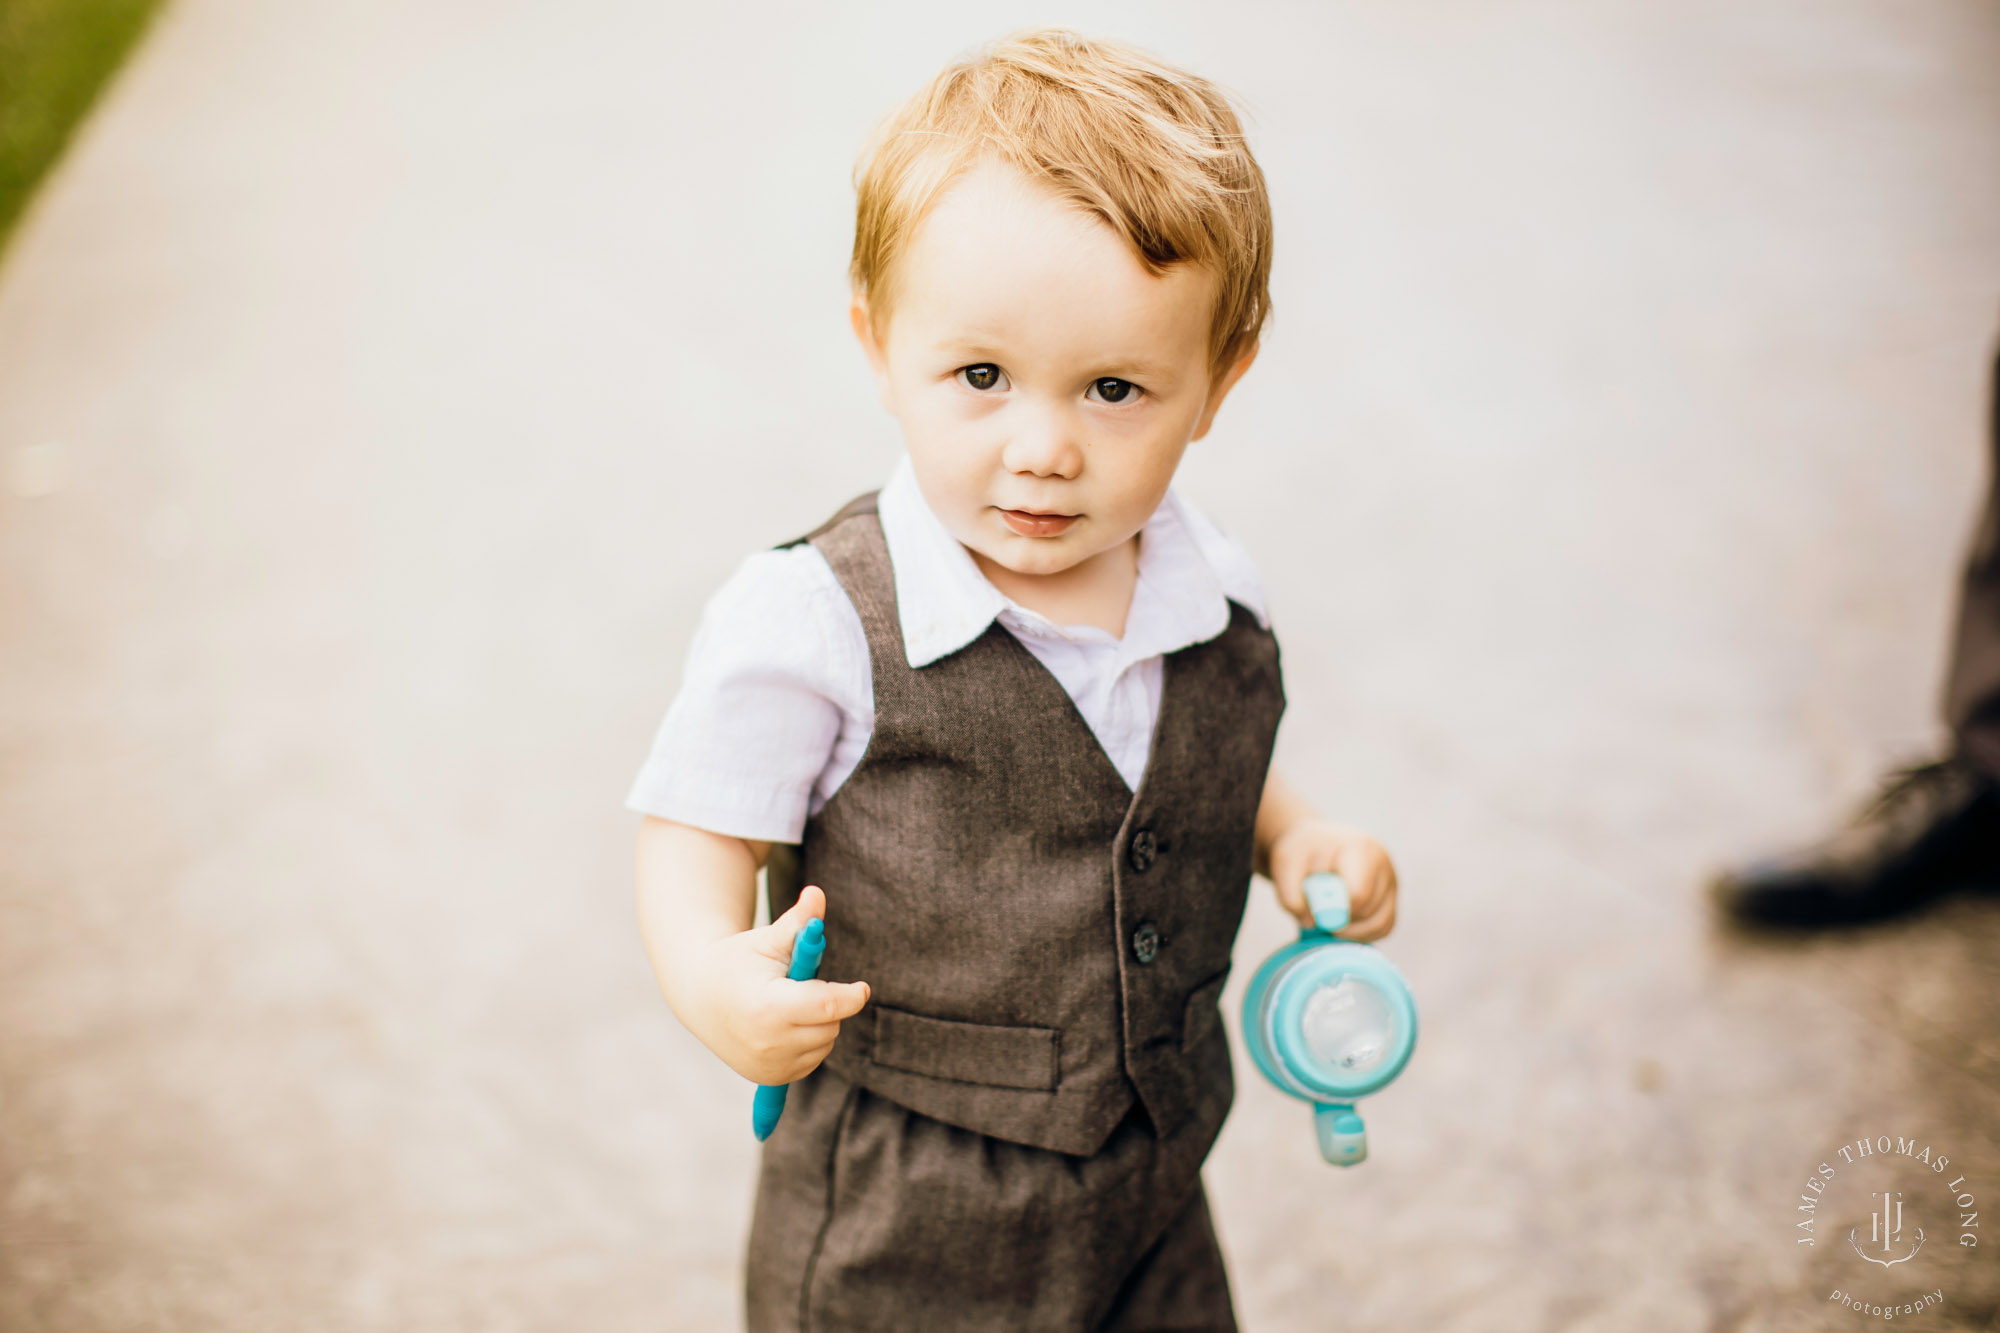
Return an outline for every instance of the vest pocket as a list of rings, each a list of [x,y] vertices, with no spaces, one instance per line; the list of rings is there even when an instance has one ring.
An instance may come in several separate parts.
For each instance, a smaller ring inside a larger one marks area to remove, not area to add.
[[[1185,1001],[1181,1050],[1185,1054],[1193,1051],[1221,1021],[1219,1002],[1230,969],[1226,965],[1223,970],[1193,989]]]
[[[995,1026],[935,1018],[878,1005],[875,1009],[875,1037],[872,1061],[877,1065],[936,1078],[989,1086],[1042,1091],[1054,1091],[1058,1080],[1058,1029],[1021,1026]]]

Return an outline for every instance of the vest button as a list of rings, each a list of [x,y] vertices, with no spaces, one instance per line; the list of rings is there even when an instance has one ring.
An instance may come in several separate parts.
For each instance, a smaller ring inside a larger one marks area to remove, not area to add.
[[[1162,938],[1156,926],[1149,921],[1141,924],[1135,931],[1132,938],[1132,945],[1134,956],[1140,964],[1150,964],[1155,960],[1162,942]]]
[[[1142,828],[1133,835],[1128,850],[1128,861],[1132,869],[1138,873],[1145,873],[1156,861],[1158,854],[1158,844],[1155,834],[1148,828]]]

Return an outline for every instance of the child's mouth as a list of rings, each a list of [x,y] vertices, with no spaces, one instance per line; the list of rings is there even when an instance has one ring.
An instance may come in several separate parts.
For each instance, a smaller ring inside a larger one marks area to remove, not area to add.
[[[1062,534],[1075,520],[1078,515],[1035,514],[1017,510],[1001,509],[1002,516],[1013,531],[1021,535],[1035,537],[1052,537]]]

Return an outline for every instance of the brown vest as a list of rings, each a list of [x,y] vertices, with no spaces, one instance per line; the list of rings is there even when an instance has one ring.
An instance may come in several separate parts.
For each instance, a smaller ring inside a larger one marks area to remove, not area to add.
[[[808,882],[828,895],[823,979],[869,981],[872,1003],[844,1025],[827,1063],[835,1072],[920,1114],[999,1138],[1081,1156],[1096,1151],[1138,1097],[1162,1138],[1195,1124],[1213,1138],[1233,1097],[1229,1058],[1218,1002],[1251,876],[1254,823],[1284,702],[1275,638],[1235,602],[1223,634],[1165,656],[1161,709],[1140,791],[1132,793],[1061,685],[997,620],[967,647],[917,670],[907,665],[890,562],[872,492],[856,498],[807,537],[823,554],[858,611],[870,649],[876,722],[860,764],[806,826],[798,849],[774,848],[769,878],[772,914],[784,912]]]

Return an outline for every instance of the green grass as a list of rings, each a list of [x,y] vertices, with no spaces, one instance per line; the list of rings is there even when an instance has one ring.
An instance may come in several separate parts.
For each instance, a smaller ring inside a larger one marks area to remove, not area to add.
[[[160,0],[0,0],[0,255],[38,182],[59,158],[75,127],[144,29]]]

